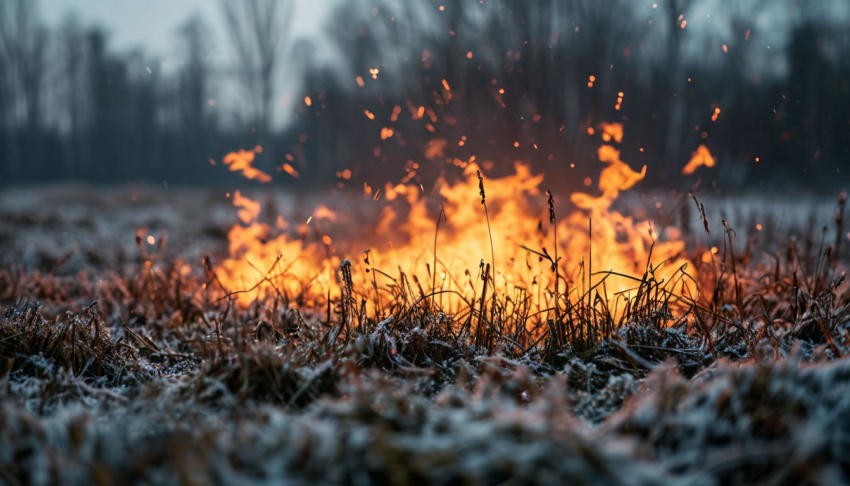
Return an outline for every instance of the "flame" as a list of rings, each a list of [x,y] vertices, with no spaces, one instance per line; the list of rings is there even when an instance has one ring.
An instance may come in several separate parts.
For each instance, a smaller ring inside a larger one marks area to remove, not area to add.
[[[249,224],[256,221],[261,211],[261,204],[258,202],[250,199],[241,195],[240,191],[236,190],[233,197],[233,205],[239,208],[238,215],[240,221],[245,224]]]
[[[319,205],[321,206],[317,207],[312,216],[318,219],[326,219],[332,221],[337,221],[337,214],[333,211],[328,208],[324,205]]]
[[[493,287],[502,295],[529,300],[532,313],[551,309],[555,292],[572,302],[587,298],[590,289],[609,305],[629,296],[651,262],[657,279],[672,279],[688,261],[681,256],[685,245],[674,228],[657,235],[649,223],[635,221],[611,208],[620,193],[644,179],[646,167],[637,172],[620,159],[620,151],[606,143],[598,149],[598,160],[605,165],[598,179],[598,194],[574,193],[568,199],[579,209],[548,224],[543,174],[533,174],[527,164],[516,160],[513,173],[502,178],[481,178],[486,196],[486,208],[482,205],[478,175],[480,168],[473,158],[463,164],[463,178],[454,185],[439,179],[435,195],[426,197],[419,184],[387,184],[383,189],[383,208],[369,224],[357,224],[352,205],[338,213],[323,205],[314,210],[307,223],[274,228],[258,221],[252,208],[238,192],[241,223],[233,226],[228,234],[230,257],[219,265],[218,277],[229,291],[253,289],[236,295],[240,304],[247,305],[257,298],[277,296],[313,304],[341,295],[338,269],[343,259],[350,259],[354,285],[371,310],[392,287],[398,288],[402,274],[421,285],[422,293],[441,292],[440,301],[447,313],[460,303],[473,301],[481,285],[481,264],[492,264]],[[603,124],[598,127],[615,142],[622,140],[622,124]],[[544,255],[553,255],[557,235],[558,272],[562,283],[556,291],[556,274]],[[432,157],[446,148],[446,140],[436,139],[427,150]],[[367,197],[372,188],[365,185]]]
[[[682,174],[687,175],[693,174],[699,166],[713,167],[715,164],[715,160],[708,149],[705,145],[700,145],[696,151],[692,153],[692,157],[686,166],[682,170]]]
[[[254,150],[247,151],[245,150],[240,150],[237,152],[230,152],[223,158],[223,163],[228,166],[230,171],[235,172],[241,172],[246,178],[256,180],[262,183],[270,182],[272,179],[269,175],[252,166],[256,153]]]
[[[658,235],[654,234],[649,224],[638,224],[632,218],[610,209],[620,192],[629,189],[646,176],[646,165],[638,174],[620,159],[620,151],[607,144],[598,148],[598,157],[601,162],[610,164],[601,171],[598,187],[602,194],[596,197],[583,193],[573,193],[570,200],[583,211],[571,213],[558,232],[573,235],[566,248],[567,255],[583,255],[592,247],[591,270],[603,272],[591,280],[593,286],[605,279],[606,290],[615,294],[636,286],[630,279],[605,273],[616,272],[639,278],[646,264],[650,262],[660,267],[655,278],[669,279],[684,265],[688,264],[687,260],[679,256],[684,250],[684,242],[680,241],[678,231],[667,229],[667,241],[657,241]]]
[[[285,171],[286,172],[293,177],[297,179],[301,177],[297,170],[292,167],[289,163],[285,163],[281,166],[281,170]]]
[[[623,136],[623,128],[622,124],[618,123],[601,123],[597,126],[603,131],[602,137],[605,142],[610,142],[612,138],[617,143],[621,143]],[[593,133],[592,129],[588,133],[592,135]]]

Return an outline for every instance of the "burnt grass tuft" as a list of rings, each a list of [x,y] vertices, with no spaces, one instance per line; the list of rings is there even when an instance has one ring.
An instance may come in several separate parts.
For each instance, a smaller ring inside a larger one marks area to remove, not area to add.
[[[175,256],[130,261],[121,268],[66,275],[56,271],[25,271],[11,264],[0,269],[0,298],[6,307],[0,323],[0,484],[602,484],[834,484],[850,482],[850,360],[850,304],[838,247],[799,249],[793,241],[763,260],[750,251],[734,253],[731,237],[713,261],[678,276],[702,282],[700,298],[672,294],[670,283],[658,280],[648,264],[626,312],[616,313],[591,292],[545,316],[530,316],[527,308],[494,290],[485,269],[478,298],[461,309],[442,309],[437,293],[404,274],[395,275],[379,311],[369,314],[347,268],[340,268],[343,298],[308,306],[277,291],[243,306],[219,283],[212,262],[188,276]]]

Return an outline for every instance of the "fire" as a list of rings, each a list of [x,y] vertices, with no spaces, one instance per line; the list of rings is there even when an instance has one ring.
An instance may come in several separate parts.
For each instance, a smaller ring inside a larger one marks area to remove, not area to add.
[[[258,202],[242,196],[239,190],[236,190],[233,197],[233,203],[238,209],[238,218],[245,224],[250,224],[256,221],[261,211],[261,204]]]
[[[604,142],[609,142],[613,139],[617,143],[621,143],[623,136],[623,128],[622,124],[618,123],[600,123],[599,127],[602,131],[602,137]],[[589,134],[593,135],[593,131],[589,131]]]
[[[331,221],[337,221],[337,214],[333,211],[321,204],[314,212],[313,217],[320,219],[327,219]]]
[[[682,170],[682,174],[687,175],[693,174],[696,170],[698,168],[702,166],[711,167],[715,166],[715,161],[708,148],[704,145],[700,145],[696,151],[692,153],[692,157],[686,166]]]
[[[297,170],[292,167],[289,163],[285,163],[279,168],[282,170],[286,172],[293,177],[297,179],[301,176],[300,175]]]
[[[596,197],[582,193],[573,193],[570,199],[582,211],[571,213],[558,233],[574,235],[565,247],[566,255],[583,255],[589,253],[588,248],[594,249],[589,263],[594,271],[602,271],[591,278],[592,286],[604,281],[605,289],[611,295],[626,291],[635,286],[632,280],[603,272],[616,272],[640,279],[644,266],[650,263],[660,268],[655,275],[657,279],[670,279],[689,262],[680,256],[684,249],[684,244],[679,237],[678,231],[668,227],[665,241],[657,241],[658,236],[647,223],[639,224],[629,217],[611,209],[620,192],[629,189],[646,176],[646,165],[638,174],[620,159],[620,152],[610,145],[604,144],[598,150],[598,157],[601,162],[610,164],[601,171],[598,187],[602,194]],[[573,266],[580,262],[573,261]]]
[[[252,150],[248,151],[244,150],[240,150],[237,152],[230,152],[223,158],[223,163],[228,166],[230,171],[235,172],[241,172],[246,178],[256,180],[262,183],[270,182],[273,179],[269,175],[252,166],[256,153],[262,151],[261,147],[258,151]]]
[[[434,195],[427,196],[420,185],[400,184],[383,187],[383,208],[370,224],[356,224],[351,211],[336,212],[323,205],[315,209],[306,223],[283,230],[257,221],[258,205],[235,192],[234,203],[239,207],[240,221],[229,231],[230,257],[219,265],[218,276],[228,291],[252,291],[237,294],[237,301],[245,306],[259,297],[279,297],[314,304],[341,296],[340,265],[346,259],[351,261],[351,272],[357,294],[373,312],[383,297],[398,292],[398,285],[410,285],[403,292],[414,292],[414,299],[432,295],[448,314],[461,309],[460,304],[474,302],[481,292],[483,265],[493,265],[489,275],[491,287],[502,297],[527,302],[532,312],[550,313],[557,299],[561,308],[592,295],[620,310],[649,267],[657,280],[673,280],[689,262],[681,256],[685,246],[675,230],[668,228],[661,235],[647,222],[638,222],[611,209],[619,194],[645,178],[646,166],[638,173],[621,160],[620,151],[607,142],[598,149],[598,159],[605,166],[598,177],[597,194],[574,193],[568,198],[578,210],[551,222],[542,174],[533,174],[526,163],[515,161],[513,174],[499,178],[477,177],[481,167],[472,159],[465,163],[461,181],[451,184],[441,178]],[[622,140],[622,125],[604,124],[599,126],[610,143]],[[427,150],[435,154],[446,147],[445,140],[438,140]],[[557,272],[548,259],[548,255],[558,255]],[[482,205],[479,183],[486,192],[486,207]]]

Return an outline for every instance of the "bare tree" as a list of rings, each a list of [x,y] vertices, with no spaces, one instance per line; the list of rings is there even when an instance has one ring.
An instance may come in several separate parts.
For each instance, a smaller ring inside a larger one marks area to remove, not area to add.
[[[5,0],[0,3],[0,65],[4,66],[2,74],[5,78],[9,93],[7,112],[7,122],[11,127],[25,128],[26,139],[32,147],[38,147],[37,138],[41,125],[42,94],[46,62],[47,32],[37,17],[37,2],[33,0]],[[17,142],[12,136],[13,148],[10,158],[13,171],[18,169],[20,158]]]
[[[679,158],[687,113],[687,104],[685,91],[687,87],[684,62],[683,47],[685,33],[684,29],[685,23],[684,17],[687,9],[691,6],[691,0],[667,0],[665,5],[668,31],[667,36],[667,67],[666,71],[668,75],[667,86],[670,98],[667,105],[667,131],[665,153],[666,168],[671,171],[675,171],[682,162]]]
[[[180,74],[179,97],[179,110],[180,122],[184,129],[190,132],[189,137],[195,137],[204,128],[205,122],[204,112],[207,101],[210,70],[209,61],[209,55],[211,50],[210,31],[209,27],[202,17],[195,15],[182,24],[179,29],[178,34],[185,59]]]
[[[64,106],[59,109],[64,109],[68,131],[68,142],[67,153],[64,159],[66,173],[70,173],[75,167],[81,167],[85,162],[86,158],[82,154],[85,95],[85,34],[76,15],[67,15],[59,29],[60,55],[59,63],[61,67],[62,99]]]
[[[229,34],[237,55],[237,70],[239,81],[251,99],[253,114],[261,138],[267,136],[274,113],[273,97],[274,93],[274,81],[281,55],[281,41],[288,36],[291,24],[292,1],[287,0],[221,0],[224,16],[227,22]]]
[[[210,145],[209,131],[212,127],[208,105],[211,73],[210,54],[213,47],[210,27],[201,15],[193,15],[179,27],[177,34],[184,61],[179,74],[179,83],[177,93],[177,116],[181,137],[182,158],[186,160],[204,160]]]

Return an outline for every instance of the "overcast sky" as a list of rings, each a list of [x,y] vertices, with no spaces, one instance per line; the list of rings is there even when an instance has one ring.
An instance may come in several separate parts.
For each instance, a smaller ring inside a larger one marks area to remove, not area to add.
[[[166,58],[172,56],[176,44],[175,33],[180,24],[195,13],[201,14],[210,24],[215,34],[217,46],[227,45],[224,20],[221,14],[220,2],[215,0],[49,0],[40,2],[43,17],[49,25],[56,26],[70,12],[75,13],[85,25],[97,24],[107,29],[113,47],[119,50],[141,48],[151,56]],[[333,0],[301,0],[295,2],[295,18],[292,24],[293,35],[311,37],[318,33]],[[216,49],[223,56],[224,49]]]
[[[140,49],[150,59],[162,62],[158,69],[171,73],[182,60],[176,33],[180,25],[193,15],[200,14],[211,27],[214,47],[211,62],[220,68],[229,65],[233,55],[225,21],[222,14],[220,1],[216,0],[41,0],[40,5],[43,20],[51,27],[58,26],[69,13],[75,14],[84,26],[98,25],[108,31],[111,50],[120,52]],[[297,38],[309,38],[317,42],[317,55],[324,55],[321,32],[334,0],[296,0],[294,4],[294,18],[291,25],[291,41]],[[216,101],[218,109],[225,111],[240,105],[242,99],[238,86],[226,76],[219,76],[210,94]],[[300,89],[300,78],[296,76],[279,76],[276,86],[278,103],[286,107]],[[277,110],[273,123],[279,126],[288,123],[291,109]]]
[[[85,26],[99,25],[109,33],[111,50],[120,52],[140,48],[149,60],[165,62],[158,68],[170,72],[182,61],[176,32],[179,26],[194,14],[200,14],[212,28],[214,50],[212,61],[224,74],[234,58],[219,0],[40,0],[42,15],[48,26],[55,27],[70,13],[74,13]],[[746,24],[753,29],[753,55],[748,58],[750,69],[763,75],[785,75],[784,45],[790,37],[790,31],[804,11],[834,23],[846,23],[850,15],[850,2],[846,0],[805,0],[798,6],[799,0],[771,0],[768,6]],[[748,3],[743,0],[705,0],[688,14],[688,34],[697,41],[691,42],[689,54],[707,62],[715,62],[724,59],[718,44],[732,43],[743,36],[743,32],[730,32],[728,18]],[[316,42],[315,56],[309,58],[315,62],[326,62],[335,51],[327,45],[327,35],[322,35],[326,20],[338,0],[294,0],[294,18],[292,22],[292,42],[297,38],[310,38]],[[276,98],[283,107],[299,96],[300,78],[287,69],[281,69],[288,76],[280,75],[276,83]],[[225,76],[218,76],[213,95],[222,110],[240,102],[239,89]],[[653,5],[655,0],[634,0],[627,15],[642,23],[660,15]],[[278,110],[276,124],[286,123],[286,116],[291,110]],[[711,44],[701,39],[712,39],[718,48],[706,53]],[[400,0],[401,4],[417,0]]]

